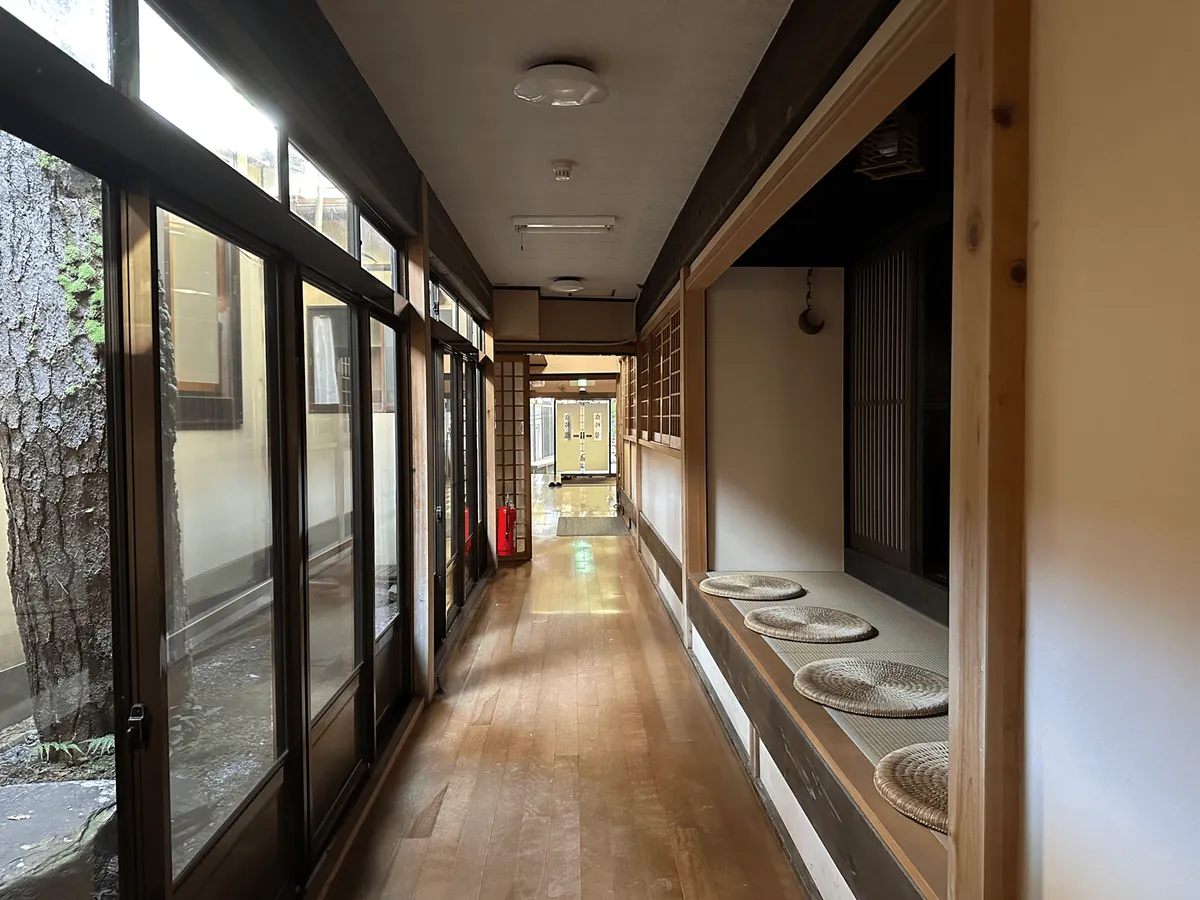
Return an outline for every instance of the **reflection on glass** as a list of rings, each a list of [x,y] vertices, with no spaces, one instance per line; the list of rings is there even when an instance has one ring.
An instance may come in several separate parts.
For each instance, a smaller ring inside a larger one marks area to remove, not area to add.
[[[438,298],[438,318],[443,322],[452,328],[456,328],[457,304],[453,297],[446,291],[438,286],[437,290]]]
[[[445,540],[445,561],[446,605],[448,614],[454,605],[453,574],[453,529],[457,526],[453,505],[454,481],[456,469],[453,451],[453,425],[455,418],[453,399],[452,355],[445,351],[442,355],[443,365],[442,468],[444,475],[443,517]]]
[[[352,385],[352,350],[353,318],[350,306],[305,282],[303,290],[306,323],[306,375],[308,398],[307,435],[307,526],[311,712],[314,718],[352,674],[356,660],[354,647],[355,569],[353,546],[353,487],[354,469],[352,431],[353,402]]]
[[[143,0],[139,5],[139,88],[141,100],[271,196],[278,197],[278,134],[275,125],[208,63]]]
[[[110,23],[109,0],[0,0],[0,8],[10,13],[44,38],[58,47],[106,82],[111,82],[110,55]]]
[[[289,143],[289,175],[290,209],[297,216],[343,249],[350,250],[349,235],[349,203],[345,192],[304,155],[295,145]]]
[[[158,212],[161,283],[160,314],[169,325],[162,343],[162,435],[165,520],[168,677],[173,868],[176,877],[268,771],[276,757],[273,659],[272,500],[268,422],[265,279],[263,260],[169,212]]]
[[[375,636],[379,636],[395,618],[399,611],[399,562],[400,538],[398,524],[397,495],[398,461],[396,393],[396,333],[389,327],[372,319],[371,324],[371,363],[374,451],[373,456],[375,555],[374,603],[375,615]]]
[[[360,217],[361,259],[363,267],[383,283],[394,289],[398,286],[395,277],[395,266],[396,256],[394,248],[371,224],[367,219]]]
[[[461,520],[463,539],[462,547],[463,599],[469,597],[475,581],[474,562],[474,540],[475,482],[471,468],[472,441],[471,436],[471,412],[470,407],[473,396],[472,369],[464,358],[458,357],[459,382],[461,386],[461,419],[459,426],[461,469],[460,479],[463,486],[463,508]]]
[[[103,302],[105,249],[101,235],[101,181],[6,133],[0,132],[0,292],[5,312],[6,339],[0,342],[0,397],[9,427],[0,427],[0,539],[8,564],[0,573],[0,781],[5,801],[0,817],[0,896],[33,900],[87,900],[118,897],[112,606],[110,533],[107,378],[104,363],[106,326]],[[87,840],[87,857],[71,854],[81,840]]]

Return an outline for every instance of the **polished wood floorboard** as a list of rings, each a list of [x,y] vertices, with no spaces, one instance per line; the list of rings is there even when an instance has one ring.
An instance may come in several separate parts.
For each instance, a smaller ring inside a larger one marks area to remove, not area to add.
[[[627,537],[547,539],[536,542],[533,563],[501,570],[490,589],[482,611],[443,680],[445,691],[423,714],[327,896],[342,900],[517,900],[521,898],[759,900],[804,897],[771,826]]]

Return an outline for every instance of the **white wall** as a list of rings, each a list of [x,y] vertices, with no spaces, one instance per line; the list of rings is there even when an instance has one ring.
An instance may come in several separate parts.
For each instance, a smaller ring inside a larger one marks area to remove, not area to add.
[[[1200,131],[1195,87],[1200,81],[1200,5],[1190,0],[1151,0],[1136,5],[1108,0],[1034,0],[1031,242],[1029,302],[1027,517],[1028,532],[1026,869],[1030,900],[1179,900],[1200,896],[1200,703],[1196,691],[1200,628],[1200,168],[1195,163]]]
[[[681,463],[678,458],[644,447],[641,451],[640,494],[639,511],[650,523],[669,549],[682,561],[682,530]]]
[[[707,293],[707,359],[708,505],[711,560],[715,569],[843,571],[843,318],[842,269],[816,269],[813,282],[813,304],[827,324],[819,335],[806,335],[797,327],[806,292],[807,268],[730,268]]]

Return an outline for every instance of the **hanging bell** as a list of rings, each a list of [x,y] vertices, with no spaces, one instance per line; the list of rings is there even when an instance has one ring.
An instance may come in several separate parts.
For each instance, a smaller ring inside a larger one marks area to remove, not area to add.
[[[819,333],[823,330],[825,323],[823,319],[817,311],[810,307],[803,311],[799,317],[799,327],[805,334],[814,335]]]

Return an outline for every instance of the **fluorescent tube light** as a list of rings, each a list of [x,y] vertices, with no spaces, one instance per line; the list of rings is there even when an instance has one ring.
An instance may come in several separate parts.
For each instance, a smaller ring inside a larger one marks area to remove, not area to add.
[[[615,217],[609,216],[577,217],[548,217],[514,216],[513,221],[514,229],[521,234],[600,234],[613,233],[615,229]]]

